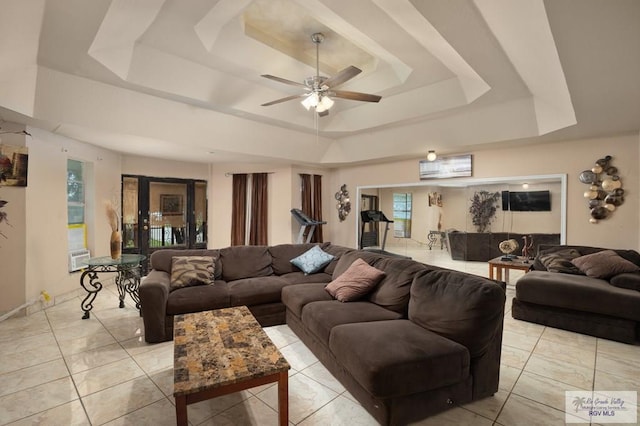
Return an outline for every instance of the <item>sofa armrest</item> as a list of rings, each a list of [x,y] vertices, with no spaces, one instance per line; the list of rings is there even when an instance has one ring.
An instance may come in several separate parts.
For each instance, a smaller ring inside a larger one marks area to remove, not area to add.
[[[153,268],[142,281],[139,288],[139,294],[144,325],[145,337],[145,341],[149,343],[156,343],[171,340],[171,336],[166,336],[165,327],[165,322],[167,302],[170,288],[170,276],[168,272],[155,270]]]

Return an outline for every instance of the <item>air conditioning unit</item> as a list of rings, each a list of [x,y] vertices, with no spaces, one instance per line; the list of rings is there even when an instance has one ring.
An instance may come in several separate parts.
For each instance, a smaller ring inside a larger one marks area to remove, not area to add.
[[[76,250],[69,253],[69,263],[68,261],[69,268],[69,272],[72,272],[83,269],[87,266],[84,262],[90,258],[90,254],[89,250],[85,249]]]

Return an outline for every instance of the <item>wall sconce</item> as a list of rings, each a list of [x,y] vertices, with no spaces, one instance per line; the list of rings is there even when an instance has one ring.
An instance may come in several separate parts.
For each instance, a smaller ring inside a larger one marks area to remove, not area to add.
[[[529,188],[529,184],[527,183],[523,183],[522,186],[523,189],[527,189]]]
[[[343,184],[338,192],[335,193],[335,197],[338,202],[336,206],[338,213],[338,217],[341,222],[345,220],[351,210],[351,205],[349,195],[346,185],[347,184]]]
[[[429,150],[427,154],[427,160],[430,161],[435,161],[437,157],[437,155],[434,150]]]

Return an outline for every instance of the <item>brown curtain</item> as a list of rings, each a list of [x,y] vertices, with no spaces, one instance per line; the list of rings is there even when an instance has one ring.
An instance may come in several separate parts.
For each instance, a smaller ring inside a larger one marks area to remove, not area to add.
[[[268,173],[254,173],[252,176],[252,192],[251,205],[250,226],[249,245],[268,245],[268,239],[267,231],[268,221]]]
[[[301,200],[302,204],[301,209],[303,213],[310,217],[313,217],[312,204],[312,194],[311,175],[307,174],[300,174],[301,182]],[[306,238],[309,231],[309,227],[306,227],[304,234],[304,241],[306,241]]]
[[[313,202],[312,213],[311,217],[318,221],[322,221],[322,175],[313,175]],[[316,228],[313,236],[311,242],[323,243],[323,234],[322,225],[318,225]]]
[[[244,245],[246,237],[246,218],[247,182],[247,174],[234,174],[232,184],[232,213],[231,236],[231,245]]]

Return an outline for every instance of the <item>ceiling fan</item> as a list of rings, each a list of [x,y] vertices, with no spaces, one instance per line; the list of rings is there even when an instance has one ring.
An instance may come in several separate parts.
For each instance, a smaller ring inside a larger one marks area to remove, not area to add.
[[[335,87],[346,82],[363,71],[354,66],[350,66],[342,70],[336,75],[332,77],[321,76],[319,69],[319,45],[324,39],[323,33],[313,33],[311,39],[316,45],[316,75],[306,78],[303,83],[296,82],[276,76],[265,74],[261,76],[278,82],[303,88],[307,91],[305,93],[286,97],[262,104],[262,106],[268,106],[300,98],[304,98],[301,103],[307,110],[314,108],[319,116],[325,116],[329,114],[329,109],[333,106],[334,102],[330,97],[369,102],[379,102],[382,96],[350,91],[334,90]]]

